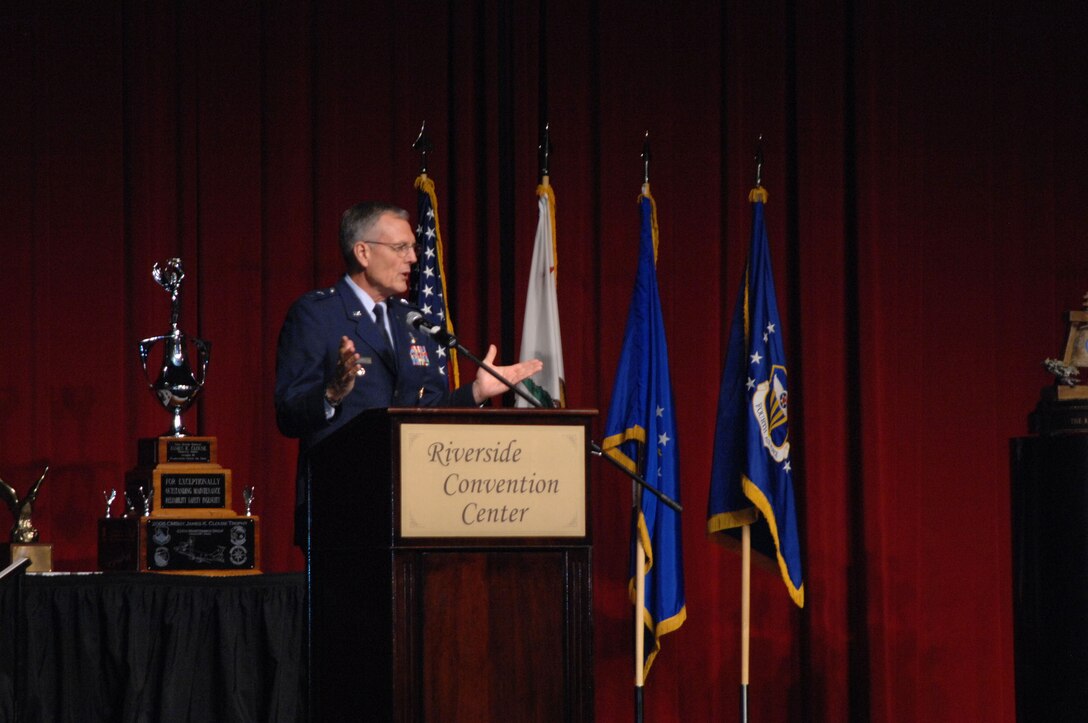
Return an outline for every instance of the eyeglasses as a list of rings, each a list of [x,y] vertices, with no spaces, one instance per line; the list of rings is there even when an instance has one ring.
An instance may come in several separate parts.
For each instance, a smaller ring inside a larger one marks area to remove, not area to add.
[[[418,257],[422,252],[422,245],[418,243],[402,243],[394,244],[376,241],[364,241],[362,243],[385,246],[389,248],[401,258],[405,258],[410,250]]]

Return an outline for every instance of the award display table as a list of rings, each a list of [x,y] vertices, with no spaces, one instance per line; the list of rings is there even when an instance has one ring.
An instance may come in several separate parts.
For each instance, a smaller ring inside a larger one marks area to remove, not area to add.
[[[1015,669],[1018,721],[1082,720],[1088,707],[1088,433],[1025,436],[1011,440],[1011,500],[1013,567]]]
[[[5,622],[5,634],[0,637],[0,721],[13,721],[14,684],[21,666],[25,683],[18,696],[26,721],[80,721],[84,723],[137,723],[141,721],[234,721],[238,723],[306,722],[304,661],[305,581],[303,573],[219,577],[131,573],[60,573],[27,575],[23,583],[25,601],[23,621],[15,619],[15,601],[7,590],[0,594],[0,616]],[[15,660],[14,636],[9,629],[19,624],[25,633],[25,661]]]
[[[591,548],[588,471],[589,421],[593,411],[392,409],[367,411],[311,450],[309,578],[311,600],[310,703],[314,720],[462,720],[579,721],[593,719]]]

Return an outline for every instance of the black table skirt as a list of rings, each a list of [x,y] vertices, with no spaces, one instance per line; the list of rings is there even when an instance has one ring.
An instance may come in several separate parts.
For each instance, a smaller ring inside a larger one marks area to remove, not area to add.
[[[261,575],[223,578],[164,576],[149,574],[65,574],[28,576],[25,585],[27,629],[27,687],[20,699],[26,721],[89,723],[94,720],[115,723],[162,721],[276,722],[305,720],[305,675],[303,649],[305,622],[305,577],[301,574]],[[13,603],[9,593],[0,597],[0,648],[0,720],[12,720],[13,692]]]

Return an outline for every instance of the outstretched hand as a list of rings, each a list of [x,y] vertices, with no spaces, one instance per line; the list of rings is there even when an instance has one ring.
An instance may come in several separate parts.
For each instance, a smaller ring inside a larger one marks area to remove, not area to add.
[[[498,367],[494,366],[493,362],[497,354],[495,345],[491,344],[483,361],[511,383],[515,384],[535,374],[543,369],[543,363],[538,359],[533,359],[506,366]],[[496,379],[484,368],[479,367],[471,389],[477,405],[495,396],[505,393],[508,389],[500,380]]]
[[[347,336],[343,336],[338,350],[338,361],[334,375],[326,387],[326,400],[335,405],[340,403],[353,389],[356,379],[365,374],[365,369],[361,363],[360,356],[355,350],[354,344]]]

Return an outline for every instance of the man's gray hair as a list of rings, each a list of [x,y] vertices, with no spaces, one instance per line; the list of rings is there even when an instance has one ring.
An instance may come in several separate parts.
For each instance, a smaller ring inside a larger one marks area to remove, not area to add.
[[[367,201],[358,203],[352,206],[343,213],[340,228],[340,246],[348,271],[352,273],[359,270],[354,254],[354,245],[362,240],[382,215],[389,214],[406,221],[410,218],[406,210],[391,204],[380,202]]]

